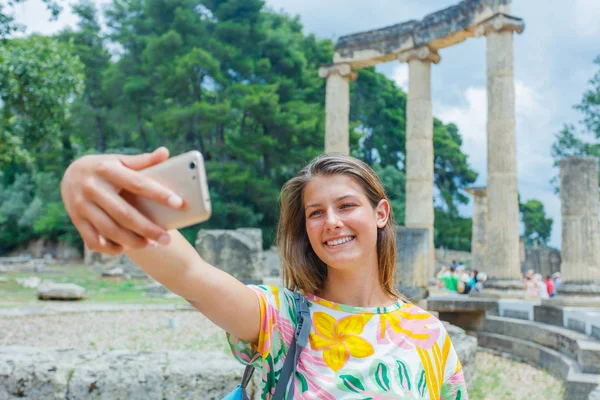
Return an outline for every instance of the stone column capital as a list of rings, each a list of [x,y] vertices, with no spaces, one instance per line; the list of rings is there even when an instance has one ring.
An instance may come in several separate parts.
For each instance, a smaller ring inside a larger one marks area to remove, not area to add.
[[[417,59],[423,61],[427,61],[431,62],[435,64],[439,63],[440,59],[441,59],[438,53],[430,48],[426,45],[419,47],[402,52],[398,55],[398,59],[400,62],[407,63],[412,60]]]
[[[318,73],[321,78],[328,78],[332,74],[336,74],[351,81],[356,80],[357,76],[356,72],[352,68],[349,64],[331,64],[320,67]]]
[[[475,197],[480,197],[487,196],[487,187],[483,186],[484,187],[469,187],[465,189],[467,192]]]
[[[480,24],[475,28],[474,35],[476,37],[484,36],[491,32],[514,31],[519,34],[523,32],[525,26],[523,20],[506,14],[498,13],[488,19]]]

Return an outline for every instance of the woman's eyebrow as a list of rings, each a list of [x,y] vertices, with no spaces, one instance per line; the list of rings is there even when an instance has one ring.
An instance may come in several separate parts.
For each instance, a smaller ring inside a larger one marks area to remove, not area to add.
[[[351,197],[353,198],[357,198],[355,195],[351,194],[345,194],[335,199],[336,202],[338,202]],[[321,206],[321,203],[312,203],[314,204],[307,205],[305,208],[306,211],[308,208]]]

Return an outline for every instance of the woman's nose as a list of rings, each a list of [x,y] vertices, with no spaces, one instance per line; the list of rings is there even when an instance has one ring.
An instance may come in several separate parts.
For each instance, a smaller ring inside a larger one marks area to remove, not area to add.
[[[326,228],[329,229],[336,229],[341,227],[342,223],[341,219],[338,214],[334,211],[331,210],[327,212],[326,219]]]

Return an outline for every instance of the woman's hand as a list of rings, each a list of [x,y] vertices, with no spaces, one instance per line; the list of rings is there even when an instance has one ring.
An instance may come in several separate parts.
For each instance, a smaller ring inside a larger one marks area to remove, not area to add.
[[[170,238],[166,231],[148,219],[127,202],[120,194],[122,190],[145,197],[173,208],[181,208],[184,202],[179,195],[137,171],[161,162],[169,158],[169,151],[162,147],[153,152],[136,155],[126,155],[108,154],[84,156],[71,164],[64,174],[61,185],[61,194],[67,211],[85,243],[91,250],[112,255],[118,254],[126,248],[136,249],[168,243]]]

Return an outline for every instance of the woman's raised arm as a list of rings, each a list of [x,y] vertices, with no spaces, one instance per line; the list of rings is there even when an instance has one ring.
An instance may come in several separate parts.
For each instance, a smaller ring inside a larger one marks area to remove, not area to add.
[[[164,147],[151,153],[130,156],[110,154],[85,156],[72,163],[66,171],[61,184],[61,192],[66,209],[87,246],[92,250],[112,255],[118,254],[125,250],[126,255],[141,268],[170,290],[186,299],[213,322],[236,337],[255,343],[258,339],[260,316],[258,299],[252,291],[232,276],[204,262],[192,246],[175,230],[168,232],[148,219],[127,202],[119,193],[124,190],[175,208],[182,207],[182,201],[176,193],[137,171],[166,160],[170,154]]]

